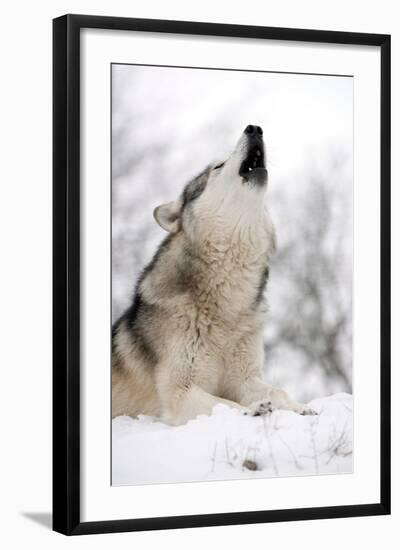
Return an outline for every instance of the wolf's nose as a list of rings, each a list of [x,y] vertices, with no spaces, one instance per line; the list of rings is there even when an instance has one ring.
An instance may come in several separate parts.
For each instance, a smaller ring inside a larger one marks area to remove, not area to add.
[[[259,134],[257,135],[261,136],[263,135],[263,131],[261,127],[259,126],[248,125],[245,129],[245,133],[250,135],[255,134]]]

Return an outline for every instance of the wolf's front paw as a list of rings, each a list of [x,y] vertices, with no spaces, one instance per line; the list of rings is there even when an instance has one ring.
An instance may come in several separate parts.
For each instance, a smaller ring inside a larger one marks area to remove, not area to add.
[[[248,407],[244,414],[246,415],[253,416],[260,416],[272,413],[275,409],[272,405],[271,401],[264,400],[260,400],[253,403]]]
[[[304,405],[300,407],[300,409],[299,414],[304,416],[308,415],[312,416],[314,415],[318,415],[318,412],[305,405]]]

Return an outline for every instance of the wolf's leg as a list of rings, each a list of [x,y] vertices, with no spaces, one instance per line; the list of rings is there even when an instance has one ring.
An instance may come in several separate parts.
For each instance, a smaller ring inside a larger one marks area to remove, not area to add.
[[[280,409],[290,410],[302,415],[311,415],[318,414],[306,405],[296,402],[289,398],[288,394],[283,390],[263,382],[260,378],[252,377],[247,380],[243,385],[242,394],[240,401],[241,405],[253,407],[259,407],[263,404],[271,409],[275,408]]]
[[[255,416],[266,414],[268,412],[265,408],[263,403],[257,404],[253,404],[249,407],[244,406],[236,402],[223,398],[217,397],[207,392],[193,383],[190,387],[183,391],[176,389],[170,395],[169,399],[163,399],[162,412],[162,420],[169,424],[176,425],[184,424],[202,414],[211,415],[213,407],[218,404],[224,404],[230,407],[240,410],[244,415]]]
[[[201,414],[210,415],[214,406],[218,404],[224,404],[241,410],[247,413],[247,408],[227,399],[219,398],[205,391],[197,385],[193,384],[189,388],[182,390],[176,389],[171,392],[168,399],[164,395],[162,406],[162,419],[166,422],[173,425],[178,425],[183,424]]]
[[[247,335],[241,339],[231,351],[230,372],[226,382],[226,391],[223,396],[231,398],[243,405],[251,408],[257,410],[263,409],[267,412],[275,408],[290,410],[303,415],[308,414],[316,414],[309,407],[291,400],[284,390],[278,389],[262,381],[261,372],[264,358],[262,330],[255,330],[254,333]]]
[[[161,417],[165,422],[175,425],[183,424],[201,414],[210,415],[214,406],[218,404],[223,404],[240,410],[245,414],[252,416],[264,414],[268,412],[263,404],[249,407],[239,403],[237,397],[232,397],[219,392],[220,385],[219,380],[220,375],[216,361],[221,361],[221,369],[224,363],[218,358],[211,358],[199,349],[198,338],[188,338],[180,340],[171,338],[165,351],[165,360],[157,366],[155,377],[155,383],[161,406]],[[218,389],[218,396],[213,394],[213,388]]]

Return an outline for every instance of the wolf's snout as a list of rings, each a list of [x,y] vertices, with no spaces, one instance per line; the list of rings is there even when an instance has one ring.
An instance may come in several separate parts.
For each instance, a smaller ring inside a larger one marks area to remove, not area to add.
[[[260,126],[248,125],[245,129],[244,133],[249,134],[247,135],[252,135],[257,136],[255,135],[261,136],[263,135],[263,131],[261,127]]]
[[[247,182],[251,181],[253,183],[259,185],[264,185],[267,181],[267,172],[265,164],[265,154],[263,138],[263,131],[260,126],[252,125],[248,125],[245,129],[241,141],[240,140],[243,155],[239,170],[239,175]]]

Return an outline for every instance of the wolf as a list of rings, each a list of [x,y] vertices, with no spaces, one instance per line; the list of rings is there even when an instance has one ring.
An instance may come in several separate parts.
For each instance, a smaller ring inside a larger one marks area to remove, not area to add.
[[[275,250],[275,231],[264,201],[268,179],[263,133],[261,126],[247,125],[231,155],[223,162],[213,163],[186,185],[177,199],[154,209],[154,219],[168,234],[139,278],[131,305],[112,327],[112,416],[144,414],[154,416],[171,425],[181,425],[201,414],[211,415],[214,406],[221,403],[240,410],[244,414],[256,416],[270,413],[276,408],[289,410],[303,415],[316,414],[312,409],[291,399],[284,390],[271,386],[262,380],[262,369],[264,361],[263,328],[267,306],[264,292],[268,281],[270,260]]]

